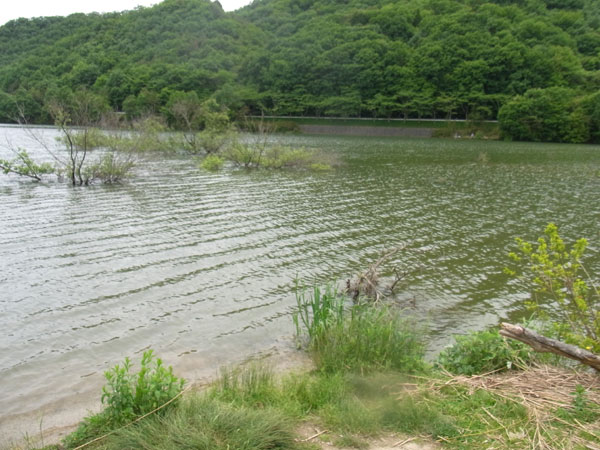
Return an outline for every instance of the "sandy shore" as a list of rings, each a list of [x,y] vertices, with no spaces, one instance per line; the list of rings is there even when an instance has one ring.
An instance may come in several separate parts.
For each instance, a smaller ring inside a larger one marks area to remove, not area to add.
[[[0,416],[0,450],[26,444],[40,446],[58,443],[65,436],[75,430],[79,422],[88,415],[101,411],[101,390],[105,380],[101,375],[83,379],[76,385],[72,386],[73,394],[62,398],[58,400],[45,403],[35,410],[25,413]],[[277,372],[283,372],[306,369],[312,364],[306,353],[294,350],[292,346],[274,347],[264,352],[258,353],[238,362],[242,365],[251,361],[262,361]],[[196,367],[192,367],[193,361],[173,367],[175,373],[186,378],[187,384],[191,383],[194,389],[202,389],[213,381],[218,375],[218,368],[201,370]],[[192,378],[189,374],[196,374]]]

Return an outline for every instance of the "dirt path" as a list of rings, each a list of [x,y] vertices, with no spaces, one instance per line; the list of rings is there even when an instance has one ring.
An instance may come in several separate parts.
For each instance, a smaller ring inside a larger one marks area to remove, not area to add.
[[[378,437],[367,437],[353,436],[357,441],[362,443],[364,447],[370,450],[438,450],[441,448],[436,442],[418,437],[392,433]],[[306,424],[297,431],[301,437],[300,440],[317,444],[324,450],[351,450],[358,447],[350,447],[338,446],[343,436],[336,435],[311,424]]]

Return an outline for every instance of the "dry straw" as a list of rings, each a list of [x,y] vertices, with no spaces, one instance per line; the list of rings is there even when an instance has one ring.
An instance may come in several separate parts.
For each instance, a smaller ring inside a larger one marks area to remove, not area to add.
[[[563,420],[555,414],[558,408],[569,410],[574,409],[573,396],[579,385],[585,389],[586,400],[591,404],[600,405],[600,375],[588,371],[568,369],[543,365],[520,371],[496,372],[474,376],[453,376],[447,381],[432,381],[431,389],[439,389],[444,386],[459,385],[466,386],[471,393],[479,389],[484,389],[510,401],[518,402],[526,408],[534,431],[533,435],[529,436],[531,448],[540,449],[569,448],[587,448],[593,450],[600,450],[600,421],[583,424],[576,419],[572,422]],[[557,422],[571,431],[567,441],[555,442],[552,436],[559,436],[552,422]]]

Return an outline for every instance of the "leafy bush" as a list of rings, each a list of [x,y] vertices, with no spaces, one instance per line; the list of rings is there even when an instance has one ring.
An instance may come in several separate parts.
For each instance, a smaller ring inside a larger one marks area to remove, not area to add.
[[[113,151],[110,151],[99,157],[96,162],[85,170],[86,177],[91,181],[96,180],[100,180],[104,183],[110,184],[115,183],[119,183],[130,175],[132,169],[135,165],[135,161],[132,154],[126,153],[121,153]]]
[[[571,344],[596,352],[600,352],[600,292],[591,280],[581,261],[587,245],[586,239],[580,239],[569,249],[560,236],[556,225],[551,223],[546,228],[543,236],[539,238],[536,245],[517,238],[518,252],[509,253],[511,259],[525,267],[519,277],[533,288],[532,299],[526,305],[541,318],[549,322],[555,336]],[[516,270],[506,269],[507,273],[517,277]],[[542,303],[537,299],[546,300]]]
[[[497,370],[503,370],[521,367],[527,362],[531,360],[531,353],[529,347],[519,342],[506,340],[496,331],[480,331],[461,336],[455,336],[456,343],[441,352],[436,361],[436,365],[440,366],[454,374],[472,375],[485,373]]]
[[[250,145],[236,142],[223,152],[223,156],[228,160],[239,166],[247,168],[261,168],[272,169],[295,168],[318,170],[326,170],[332,167],[316,154],[303,148],[295,148],[283,146]]]
[[[164,404],[177,395],[183,388],[184,380],[177,377],[173,374],[172,367],[165,368],[160,358],[154,359],[153,350],[149,350],[143,353],[140,371],[135,375],[129,373],[131,365],[130,361],[127,357],[122,366],[118,365],[104,373],[108,384],[103,387],[102,402],[107,405],[107,411],[117,421],[124,421],[149,412]]]
[[[313,154],[307,150],[302,148],[294,148],[283,146],[275,146],[267,149],[267,150],[262,161],[262,166],[266,168],[273,168],[277,169],[293,167],[300,168],[305,168],[316,162]]]
[[[16,156],[13,160],[6,160],[0,159],[0,170],[6,174],[11,173],[31,178],[40,182],[42,175],[54,173],[55,169],[50,163],[37,163],[33,161],[27,151],[22,149],[14,151]]]
[[[85,418],[76,431],[65,438],[64,443],[67,448],[75,447],[83,443],[148,413],[165,404],[179,394],[183,388],[184,380],[177,377],[173,374],[171,367],[165,368],[160,358],[154,359],[153,349],[143,353],[140,371],[136,374],[130,373],[131,361],[127,357],[122,365],[118,365],[104,373],[107,383],[102,390],[102,403],[107,406],[101,413]],[[167,408],[163,408],[159,413],[164,413]]]
[[[211,154],[204,158],[200,164],[201,168],[207,171],[214,172],[221,170],[224,164],[224,159],[217,155]]]

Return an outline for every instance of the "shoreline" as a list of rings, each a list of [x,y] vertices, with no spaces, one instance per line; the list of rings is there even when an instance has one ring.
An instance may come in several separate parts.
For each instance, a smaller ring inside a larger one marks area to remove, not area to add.
[[[426,138],[432,138],[436,128],[428,128],[408,127],[404,128],[396,127],[355,126],[337,125],[310,125],[298,124],[301,134],[328,135],[361,136],[386,137],[403,137]]]
[[[57,444],[67,435],[74,431],[85,417],[100,412],[103,408],[100,399],[104,378],[102,378],[102,383],[88,382],[84,390],[43,405],[39,408],[28,412],[9,415],[0,419],[0,450],[18,448],[26,444],[28,449],[32,445],[50,445]],[[220,370],[227,367],[242,367],[247,364],[258,361],[264,362],[276,373],[283,373],[295,370],[303,370],[312,367],[312,362],[308,354],[295,348],[291,345],[274,347],[250,355],[240,361],[229,363],[219,367],[211,368],[212,374],[207,370],[205,375],[191,379],[185,378],[192,391],[201,390],[218,379]],[[188,367],[183,372],[191,372]],[[174,369],[175,374],[179,376],[178,371]]]

